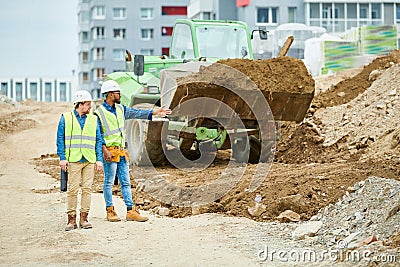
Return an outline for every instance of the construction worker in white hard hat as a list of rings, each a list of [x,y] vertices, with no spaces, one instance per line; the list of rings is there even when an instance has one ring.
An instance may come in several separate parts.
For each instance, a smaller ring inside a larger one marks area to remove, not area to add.
[[[81,202],[79,226],[84,229],[92,228],[92,226],[88,221],[88,215],[90,208],[92,187],[95,171],[99,171],[103,168],[102,159],[102,137],[97,117],[90,113],[92,98],[90,92],[83,90],[79,90],[73,96],[74,111],[63,113],[59,121],[57,133],[57,153],[60,159],[60,166],[63,171],[68,171],[67,194],[67,209],[68,221],[65,230],[68,231],[77,228],[76,217],[77,204],[79,187],[81,187]]]
[[[112,187],[116,174],[120,183],[122,195],[127,209],[126,221],[148,221],[147,217],[142,216],[136,208],[132,199],[129,171],[129,161],[127,151],[125,147],[125,119],[147,119],[151,120],[153,115],[165,116],[171,114],[171,110],[163,107],[155,108],[151,110],[146,110],[130,108],[120,104],[120,87],[116,81],[108,80],[103,83],[101,87],[101,92],[105,98],[103,104],[94,112],[98,117],[101,124],[101,129],[104,139],[103,151],[104,159],[103,163],[104,167],[104,180],[103,191],[106,207],[107,220],[111,222],[121,221],[114,209],[112,197]]]

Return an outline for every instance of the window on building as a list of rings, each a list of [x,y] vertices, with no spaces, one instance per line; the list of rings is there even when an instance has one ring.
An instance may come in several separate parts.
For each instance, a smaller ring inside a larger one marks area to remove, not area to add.
[[[20,101],[22,100],[23,88],[23,84],[21,82],[17,82],[16,85],[16,101]]]
[[[123,61],[124,59],[124,49],[113,49],[113,60],[119,61]]]
[[[94,69],[93,70],[93,78],[95,81],[99,81],[102,80],[105,73],[105,69],[103,68],[96,68]]]
[[[126,19],[127,15],[126,14],[126,8],[113,8],[113,18],[116,19]]]
[[[80,53],[80,59],[81,63],[87,63],[89,58],[89,55],[87,54],[90,54],[86,51],[84,51]]]
[[[140,52],[142,55],[154,55],[154,49],[141,49]]]
[[[67,93],[67,86],[65,82],[61,82],[59,85],[60,95],[60,101],[66,101],[67,99],[66,95]]]
[[[8,87],[8,83],[1,83],[1,93],[6,96],[7,95]]]
[[[161,53],[162,55],[166,55],[169,56],[169,52],[170,48],[168,47],[163,47]]]
[[[357,4],[352,3],[348,3],[347,6],[347,18],[350,19],[357,19]]]
[[[366,19],[368,18],[369,8],[368,10],[369,4],[360,4],[359,6],[360,18],[362,19]]]
[[[326,19],[330,19],[333,18],[332,5],[331,3],[324,3],[322,9],[322,18]]]
[[[113,29],[113,35],[114,39],[125,39],[126,37],[126,29],[122,28],[115,28],[117,29]]]
[[[371,18],[374,19],[380,20],[382,18],[381,15],[381,4],[371,4]]]
[[[288,23],[293,23],[297,22],[296,15],[297,11],[297,7],[288,7]]]
[[[104,39],[105,37],[105,27],[94,27],[92,30],[92,35],[94,40],[99,39]]]
[[[145,40],[149,40],[154,38],[153,29],[141,29],[141,38]]]
[[[344,19],[344,4],[342,3],[335,3],[335,18]]]
[[[105,48],[93,48],[92,51],[92,56],[93,60],[104,60],[105,58]]]
[[[83,53],[82,51],[82,61],[83,63],[87,63],[89,59],[89,52],[88,51],[84,51]]]
[[[211,12],[203,12],[202,15],[202,19],[205,20],[211,20]]]
[[[89,81],[89,73],[87,72],[82,72],[82,82],[84,82],[84,83]]]
[[[45,85],[45,101],[47,102],[51,102],[52,88],[52,84],[50,82],[46,82]]]
[[[320,18],[320,7],[318,3],[310,3],[310,18],[313,19],[313,18],[318,19]]]
[[[162,32],[162,36],[170,36],[172,35],[173,27],[162,27],[161,32]]]
[[[257,11],[257,23],[261,23],[274,24],[278,23],[277,18],[277,14],[278,8],[275,8],[271,7],[269,8],[258,8]]]
[[[396,4],[396,20],[400,20],[400,4]]]
[[[186,16],[187,14],[187,7],[185,6],[162,6],[162,15],[177,15]]]
[[[82,23],[84,23],[89,21],[89,12],[87,11],[81,11],[79,14],[79,21]]]
[[[37,100],[38,85],[37,82],[30,82],[29,85],[30,94],[30,98],[33,100]]]
[[[92,19],[105,19],[105,6],[94,6],[92,9]]]
[[[154,17],[153,12],[154,14],[153,9],[154,8],[142,8],[140,9],[141,15],[141,19],[153,19]]]
[[[87,43],[89,40],[89,36],[88,32],[84,31],[80,33],[80,39],[81,43]]]

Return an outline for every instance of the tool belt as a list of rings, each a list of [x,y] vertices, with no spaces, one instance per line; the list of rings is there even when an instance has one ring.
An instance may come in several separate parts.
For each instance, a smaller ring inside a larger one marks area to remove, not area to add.
[[[125,157],[127,162],[129,162],[129,153],[127,149],[121,147],[115,146],[111,146],[107,147],[107,149],[111,154],[112,156],[111,162],[120,162],[120,157]]]

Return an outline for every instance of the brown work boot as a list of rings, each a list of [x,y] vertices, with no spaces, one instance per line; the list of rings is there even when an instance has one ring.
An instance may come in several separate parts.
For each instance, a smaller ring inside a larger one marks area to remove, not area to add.
[[[132,209],[127,211],[126,218],[127,221],[133,221],[144,222],[148,220],[148,218],[140,215],[139,210],[138,212],[134,206]]]
[[[84,212],[81,212],[80,215],[80,220],[79,222],[80,228],[84,229],[88,229],[92,228],[92,225],[88,222],[87,217],[88,217],[88,213]]]
[[[114,210],[114,206],[111,206],[106,209],[107,211],[107,220],[111,222],[116,222],[121,220],[117,215],[115,211]]]
[[[76,215],[68,214],[68,221],[67,225],[65,229],[65,231],[69,231],[77,228],[76,219]]]

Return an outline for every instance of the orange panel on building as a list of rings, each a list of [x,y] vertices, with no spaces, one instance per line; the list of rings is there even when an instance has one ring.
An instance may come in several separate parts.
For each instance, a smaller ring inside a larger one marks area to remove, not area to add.
[[[162,36],[172,36],[173,27],[162,27]]]
[[[185,6],[162,6],[162,15],[182,15],[186,16],[187,14],[187,7]]]
[[[169,56],[169,52],[170,48],[168,47],[163,47],[162,50],[162,55],[166,55]]]
[[[241,7],[248,6],[250,4],[250,0],[236,0],[236,5],[237,7]]]

